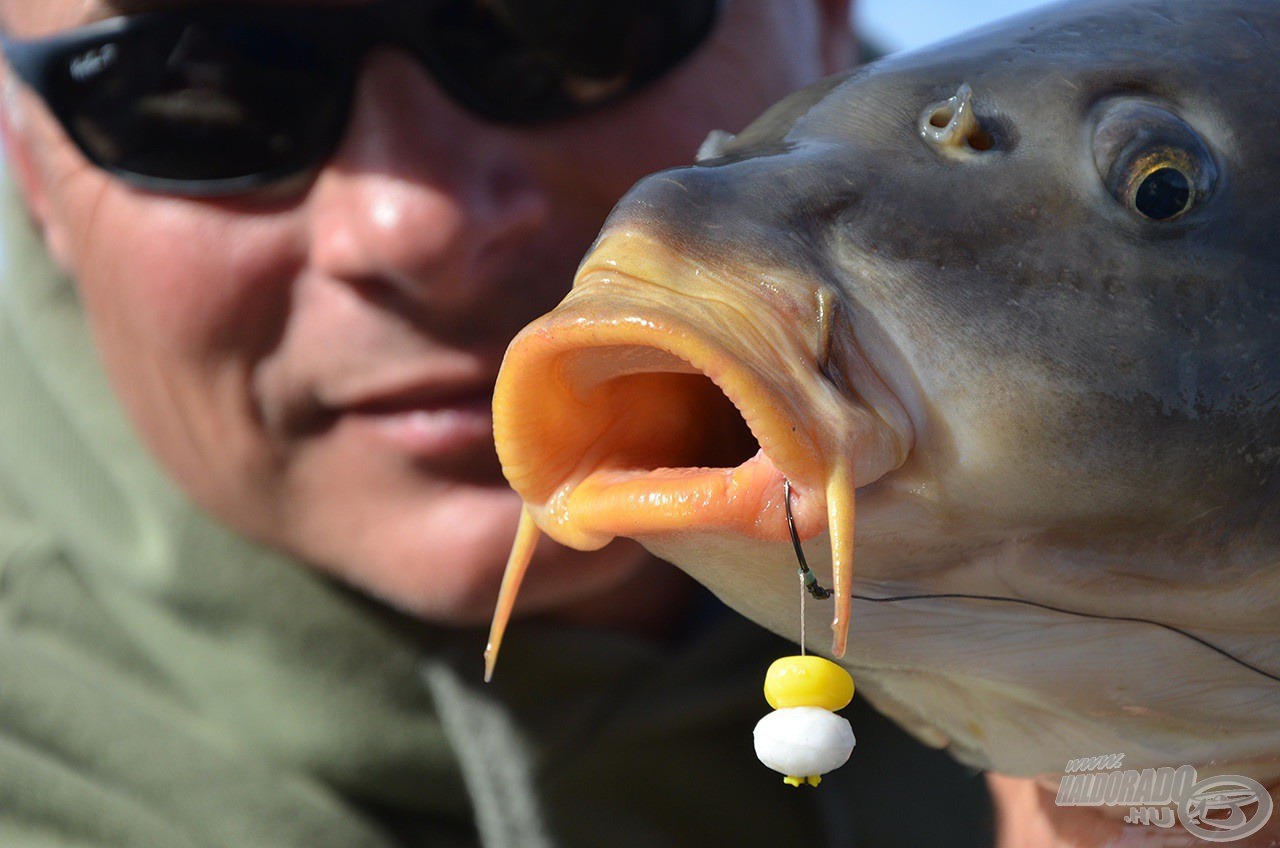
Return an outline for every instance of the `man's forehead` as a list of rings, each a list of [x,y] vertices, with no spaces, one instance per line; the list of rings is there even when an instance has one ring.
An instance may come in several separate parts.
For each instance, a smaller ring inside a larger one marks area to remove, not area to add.
[[[30,36],[41,35],[107,18],[161,9],[233,4],[208,0],[0,0],[0,10],[4,10],[4,21],[20,34]],[[347,5],[371,0],[265,0],[272,5]],[[246,0],[243,5],[265,5],[261,0],[256,3]]]
[[[89,0],[0,0],[0,21],[10,33],[22,36],[41,35],[74,24],[82,15],[82,10]]]
[[[101,19],[138,12],[150,9],[185,5],[191,0],[0,0],[0,7],[4,13],[4,23],[18,34],[25,36],[38,36]]]

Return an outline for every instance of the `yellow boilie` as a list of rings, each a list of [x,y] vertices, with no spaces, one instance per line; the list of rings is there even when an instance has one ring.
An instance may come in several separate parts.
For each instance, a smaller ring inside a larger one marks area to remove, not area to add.
[[[822,657],[805,655],[784,657],[773,662],[766,673],[764,692],[766,700],[774,710],[802,706],[818,707],[832,711],[840,710],[850,703],[854,693],[854,682],[848,672],[840,666]]]

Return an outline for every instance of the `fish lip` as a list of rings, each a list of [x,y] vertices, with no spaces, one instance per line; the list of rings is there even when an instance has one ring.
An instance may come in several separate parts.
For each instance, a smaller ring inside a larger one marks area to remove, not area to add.
[[[804,457],[813,453],[815,446],[786,438],[784,424],[755,412],[764,405],[759,399],[770,394],[760,381],[741,369],[724,368],[728,355],[685,322],[668,315],[662,321],[634,319],[624,308],[590,317],[580,314],[587,311],[567,302],[548,317],[522,331],[511,344],[505,363],[520,361],[527,367],[538,367],[541,359],[562,378],[563,357],[636,345],[669,354],[710,379],[740,413],[761,447],[759,453],[738,468],[754,463],[763,471],[786,475],[795,482],[798,502],[809,487],[804,483],[816,475]],[[515,383],[519,375],[505,364],[495,390],[495,436],[504,470],[515,489],[544,516],[554,500],[564,502],[595,469],[584,472],[577,464],[566,473],[543,478],[535,471],[526,475],[524,458],[513,454],[521,440],[510,432],[517,428],[515,408],[527,389]],[[646,287],[649,282],[609,269],[612,289],[627,285]],[[809,520],[800,522],[800,532],[808,536],[821,532],[812,519],[822,515],[799,510]],[[582,539],[560,538],[569,529],[538,521],[549,534],[573,546]],[[636,481],[655,473],[618,471],[616,475]],[[578,279],[589,282],[594,273],[589,269]],[[565,384],[566,391],[571,393],[574,387]]]
[[[698,482],[709,506],[699,512],[696,527],[778,542],[789,539],[782,497],[783,478],[793,482],[792,505],[799,537],[809,539],[826,530],[825,480],[821,456],[833,446],[824,443],[824,430],[837,431],[839,421],[823,420],[861,407],[838,390],[806,352],[802,340],[783,336],[782,345],[789,348],[773,360],[788,366],[792,373],[765,375],[737,356],[726,338],[686,317],[697,298],[607,264],[591,262],[590,256],[581,269],[573,293],[553,312],[523,330],[511,344],[495,390],[494,414],[495,436],[504,473],[531,510],[540,527],[558,541],[579,548],[601,547],[618,534],[635,537],[694,529],[694,525],[682,527],[679,515],[648,508],[642,497],[631,504],[628,521],[613,521],[612,532],[592,532],[556,518],[598,469],[582,469],[583,457],[550,471],[550,462],[539,463],[522,397],[540,396],[540,403],[564,403],[574,390],[565,372],[565,357],[587,351],[633,346],[662,352],[710,379],[738,411],[761,446],[760,454],[733,468],[711,469]],[[670,482],[659,470],[618,472],[614,481],[622,484]],[[887,462],[860,475],[859,485],[870,483],[901,463],[906,450],[898,449]],[[608,307],[599,306],[589,292],[608,290]],[[827,411],[813,420],[800,420],[799,414],[816,409]],[[785,392],[794,388],[800,409],[793,409]],[[558,379],[557,398],[545,386]]]

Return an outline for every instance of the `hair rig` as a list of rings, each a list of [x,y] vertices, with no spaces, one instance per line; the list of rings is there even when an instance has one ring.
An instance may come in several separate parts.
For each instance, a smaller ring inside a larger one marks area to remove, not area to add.
[[[784,775],[784,782],[795,787],[805,784],[816,787],[821,781],[821,776],[843,765],[849,758],[856,742],[850,723],[835,712],[850,704],[854,691],[854,682],[846,669],[824,658],[807,655],[805,645],[805,603],[807,594],[817,600],[830,599],[831,592],[820,585],[805,559],[792,514],[790,482],[784,479],[784,500],[788,528],[799,564],[800,593],[801,655],[780,658],[771,664],[765,675],[764,696],[774,711],[759,720],[753,732],[756,755],[766,766]]]

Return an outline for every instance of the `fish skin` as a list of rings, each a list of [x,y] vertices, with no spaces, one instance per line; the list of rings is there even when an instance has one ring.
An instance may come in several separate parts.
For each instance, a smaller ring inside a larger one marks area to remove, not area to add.
[[[690,298],[719,302],[747,322],[782,324],[804,343],[810,377],[877,411],[906,448],[888,472],[859,484],[855,592],[871,596],[960,593],[1030,600],[1090,615],[1149,619],[1190,632],[1273,674],[1280,674],[1280,164],[1280,4],[1235,0],[1086,0],[1047,7],[922,51],[899,55],[822,82],[783,101],[699,164],[650,176],[622,199],[582,268],[629,262],[619,243],[660,244],[708,273],[654,282]],[[1060,774],[1069,758],[1123,751],[1126,768],[1196,763],[1203,773],[1245,773],[1270,783],[1280,780],[1280,685],[1169,629],[1143,622],[1111,621],[1009,603],[955,598],[855,604],[845,664],[875,706],[970,765],[1014,775]],[[686,569],[740,612],[786,636],[799,637],[794,563],[788,546],[692,527],[686,532],[636,536],[648,549]],[[1151,105],[1191,128],[1216,175],[1201,203],[1175,221],[1146,221],[1111,195],[1097,131],[1109,119],[1135,138],[1182,138],[1176,124],[1152,120]],[[920,136],[919,116],[966,84],[995,148],[952,155]],[[633,309],[584,276],[570,299],[605,316]],[[900,423],[864,388],[880,380],[909,419]],[[831,410],[808,415],[813,392],[795,391],[797,420],[830,421]],[[818,576],[831,580],[820,534],[805,543]],[[825,329],[812,306],[817,291],[833,300],[835,317]],[[809,634],[830,620],[829,606],[809,603]]]

